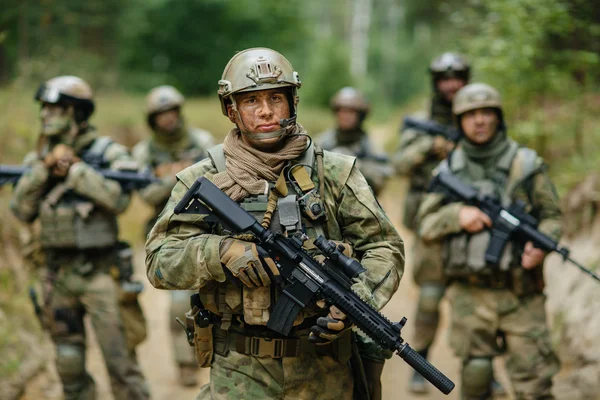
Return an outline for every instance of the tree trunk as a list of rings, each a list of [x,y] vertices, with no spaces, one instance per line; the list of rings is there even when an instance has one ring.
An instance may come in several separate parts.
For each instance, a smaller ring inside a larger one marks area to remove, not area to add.
[[[369,32],[371,20],[372,6],[372,0],[354,0],[354,11],[352,20],[351,43],[351,59],[350,70],[353,77],[360,82],[364,81],[367,73],[368,50],[369,42]]]

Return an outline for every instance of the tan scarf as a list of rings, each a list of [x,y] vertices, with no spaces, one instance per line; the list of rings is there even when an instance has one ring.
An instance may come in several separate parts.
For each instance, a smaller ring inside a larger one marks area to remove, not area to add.
[[[242,140],[240,131],[236,128],[232,129],[225,138],[223,147],[226,158],[226,171],[217,173],[213,179],[215,184],[230,197],[237,202],[250,195],[267,194],[268,182],[276,181],[282,169],[289,161],[297,159],[306,148],[308,139],[305,129],[298,123],[296,130],[286,138],[283,147],[273,153],[267,152],[251,147]]]

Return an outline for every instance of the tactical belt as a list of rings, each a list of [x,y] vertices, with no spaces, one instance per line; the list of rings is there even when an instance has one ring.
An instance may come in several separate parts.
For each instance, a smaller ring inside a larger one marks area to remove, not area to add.
[[[330,356],[337,360],[346,360],[351,353],[351,335],[350,331],[345,332],[340,338],[328,344],[318,346],[308,341],[308,335],[297,337],[276,338],[252,336],[248,336],[230,331],[225,337],[214,337],[216,348],[229,344],[229,349],[241,354],[250,355],[261,358],[270,358],[297,357],[301,354],[309,354],[319,356]]]
[[[492,275],[486,275],[476,274],[465,276],[467,277],[452,278],[450,282],[458,282],[469,286],[473,286],[482,288],[497,289],[502,290],[500,289],[513,290],[512,277],[508,271],[504,272],[500,272]]]

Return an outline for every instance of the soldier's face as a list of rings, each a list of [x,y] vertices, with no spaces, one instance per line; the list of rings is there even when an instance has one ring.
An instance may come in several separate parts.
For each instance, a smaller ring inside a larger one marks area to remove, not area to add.
[[[450,103],[452,102],[458,90],[459,90],[466,85],[466,81],[462,79],[454,77],[449,77],[447,78],[442,78],[437,81],[436,84],[438,92],[441,93],[444,98]]]
[[[360,117],[359,112],[349,108],[345,108],[344,107],[337,109],[336,114],[337,125],[340,130],[350,130],[354,129],[359,125]]]
[[[465,112],[461,117],[461,127],[466,137],[472,142],[476,144],[484,144],[490,141],[496,133],[499,125],[498,113],[492,108],[482,108]]]
[[[73,107],[67,107],[63,105],[48,103],[43,102],[41,107],[40,116],[42,127],[42,135],[53,136],[62,134],[70,129],[73,121],[73,114],[74,112]]]
[[[180,117],[180,113],[179,109],[171,109],[158,114],[155,117],[155,124],[158,130],[164,133],[170,134],[174,133],[179,129],[181,124]]]
[[[228,106],[228,116],[230,120],[243,130],[247,131],[254,134],[261,134],[273,132],[281,129],[280,120],[290,118],[290,109],[286,94],[284,89],[271,89],[269,90],[257,91],[242,93],[235,95],[238,111],[240,113],[235,113],[231,105]],[[251,138],[246,135],[242,135],[242,139],[251,146],[264,149],[272,148],[277,145],[280,137],[265,138],[261,139]]]

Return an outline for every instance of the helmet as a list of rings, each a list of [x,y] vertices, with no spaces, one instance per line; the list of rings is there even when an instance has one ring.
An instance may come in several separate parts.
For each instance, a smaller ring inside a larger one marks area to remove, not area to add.
[[[184,103],[185,100],[182,94],[172,86],[168,85],[164,85],[153,88],[146,97],[146,114],[149,116],[169,110],[181,107]]]
[[[290,109],[291,117],[295,118],[298,100],[297,89],[301,87],[301,82],[297,73],[287,59],[277,51],[267,48],[250,48],[237,53],[231,59],[226,66],[221,79],[218,83],[219,87],[218,92],[223,114],[227,116],[227,105],[232,104],[236,106],[233,95],[237,93],[291,87]]]
[[[486,108],[494,108],[502,112],[502,104],[500,95],[498,91],[489,85],[481,83],[473,83],[465,86],[458,91],[453,101],[452,110],[453,114],[457,117],[464,113],[475,109]]]
[[[463,56],[456,53],[446,52],[433,60],[430,65],[429,70],[432,76],[434,82],[442,78],[451,78],[453,77],[463,79],[468,82],[470,75],[470,66]]]
[[[90,117],[94,110],[93,94],[90,85],[80,78],[73,76],[60,76],[51,79],[40,86],[35,95],[35,100],[41,102],[55,104],[73,105],[75,112],[75,119],[77,123],[85,121]]]
[[[367,100],[363,94],[355,88],[351,87],[344,87],[337,92],[332,98],[330,102],[330,107],[334,110],[341,108],[347,108],[352,109],[365,114],[369,113],[370,106]]]

